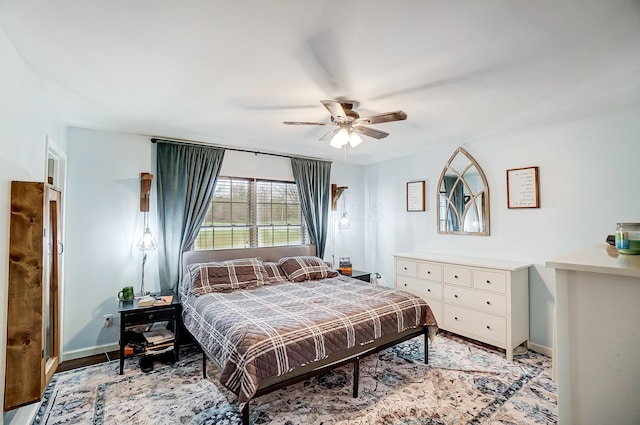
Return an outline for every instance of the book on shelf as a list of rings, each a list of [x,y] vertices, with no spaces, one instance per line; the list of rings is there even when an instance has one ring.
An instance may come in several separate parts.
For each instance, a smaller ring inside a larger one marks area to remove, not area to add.
[[[148,346],[155,346],[166,342],[173,341],[175,337],[173,332],[167,329],[159,329],[152,331],[144,332],[143,335],[146,341]]]
[[[154,345],[147,345],[145,348],[145,353],[148,354],[157,354],[168,351],[174,348],[175,340],[171,340],[160,344]]]
[[[165,346],[149,348],[145,349],[145,355],[156,355],[168,352],[174,350],[174,346],[172,342],[171,344]]]
[[[163,349],[167,347],[173,347],[175,343],[175,340],[172,340],[161,343],[152,345],[148,344],[145,348],[146,351],[150,351],[159,350]]]

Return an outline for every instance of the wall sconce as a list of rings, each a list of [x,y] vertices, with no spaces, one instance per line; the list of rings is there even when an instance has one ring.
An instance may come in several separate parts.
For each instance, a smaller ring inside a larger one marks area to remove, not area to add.
[[[335,184],[332,184],[331,187],[332,199],[331,204],[332,202],[332,211],[337,211],[338,209],[337,205],[338,201],[342,194],[348,187],[344,186],[339,187]],[[342,213],[341,217],[338,222],[338,227],[341,229],[349,229],[350,225],[349,219],[346,211],[344,207],[344,197],[343,200],[343,204]]]
[[[144,215],[144,231],[142,236],[136,246],[142,251],[142,272],[141,279],[140,296],[145,296],[147,293],[144,288],[144,274],[147,257],[147,251],[155,250],[157,247],[157,243],[150,230],[148,222],[149,205],[151,186],[153,175],[149,173],[140,173],[140,210]]]
[[[331,184],[331,210],[333,211],[337,211],[337,202],[341,195],[344,190],[348,189],[348,187],[347,186],[343,186],[339,187],[335,184]]]
[[[150,198],[151,186],[153,175],[149,173],[140,173],[140,212],[149,212],[149,204]]]

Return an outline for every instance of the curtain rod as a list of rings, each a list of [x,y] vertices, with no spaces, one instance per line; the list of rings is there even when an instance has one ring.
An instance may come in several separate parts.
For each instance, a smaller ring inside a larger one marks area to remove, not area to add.
[[[157,138],[153,137],[150,139],[152,143],[165,142],[179,144],[188,144],[200,146],[206,146],[210,147],[223,148],[227,150],[249,153],[272,156],[288,158],[295,158],[308,159],[333,163],[325,159],[323,159],[305,156],[295,156],[283,154],[250,150],[237,148],[221,145],[214,145],[209,143],[203,142],[180,139],[173,139]]]

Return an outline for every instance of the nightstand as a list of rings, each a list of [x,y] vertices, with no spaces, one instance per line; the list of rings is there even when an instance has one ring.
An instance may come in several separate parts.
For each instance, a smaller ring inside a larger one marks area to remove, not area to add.
[[[167,321],[173,323],[173,330],[175,338],[174,347],[175,358],[177,362],[179,356],[180,324],[181,310],[181,305],[177,295],[170,293],[166,294],[151,294],[156,296],[167,295],[173,295],[172,303],[167,305],[138,306],[138,300],[119,302],[120,324],[120,339],[119,343],[120,349],[120,374],[123,375],[124,361],[125,356],[124,349],[128,341],[125,340],[125,333],[128,328],[141,325],[146,325],[158,322]]]

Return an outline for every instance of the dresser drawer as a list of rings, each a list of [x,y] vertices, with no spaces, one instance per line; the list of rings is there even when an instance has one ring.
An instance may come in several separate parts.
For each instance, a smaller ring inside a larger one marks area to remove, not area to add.
[[[445,285],[444,290],[444,302],[448,303],[452,303],[480,310],[499,315],[506,315],[507,310],[506,305],[506,295],[497,294],[459,287],[449,285]]]
[[[438,326],[442,326],[443,322],[442,312],[443,306],[443,304],[439,301],[437,301],[433,299],[425,297],[424,299],[426,300],[435,317]]]
[[[468,337],[478,339],[503,348],[506,346],[506,318],[463,308],[454,305],[444,304],[443,308],[444,322],[444,328]]]
[[[474,288],[486,290],[496,292],[502,293],[506,293],[506,285],[507,279],[506,274],[502,272],[498,272],[481,270],[474,270],[473,275],[473,284]]]
[[[131,313],[125,315],[124,325],[126,326],[139,325],[153,322],[174,320],[176,314],[176,310],[173,306],[168,308],[157,308]]]
[[[397,288],[409,292],[422,296],[430,297],[440,299],[442,295],[442,285],[438,282],[429,281],[420,279],[401,276],[398,276],[397,284]]]
[[[472,275],[471,269],[446,265],[445,265],[443,269],[443,281],[446,283],[450,283],[463,286],[472,286],[471,273]]]
[[[399,275],[415,277],[417,276],[417,263],[414,261],[400,259],[396,259],[396,273]]]
[[[422,262],[418,264],[418,277],[422,279],[426,279],[440,282],[442,279],[442,264],[426,263]]]

